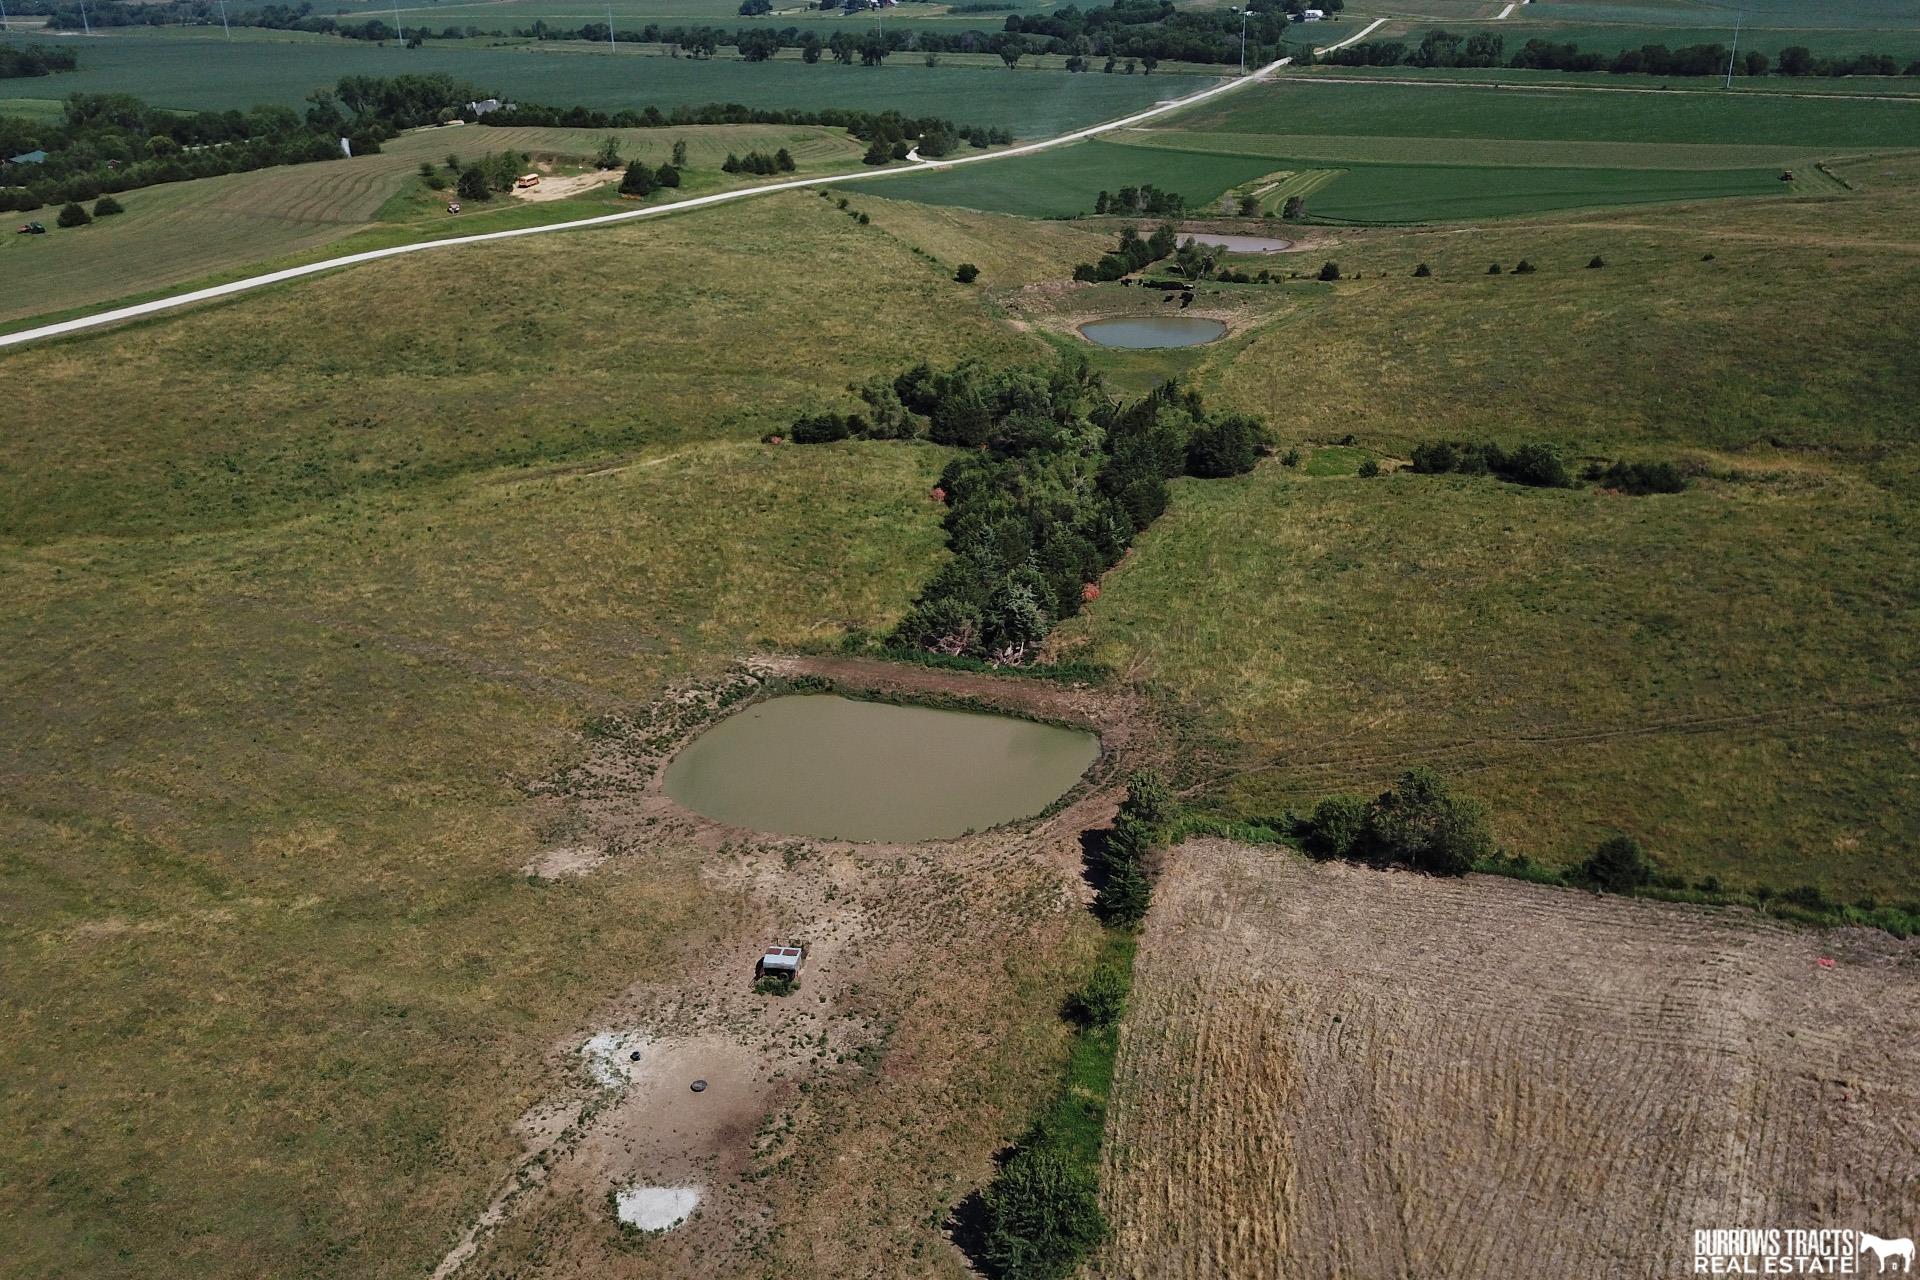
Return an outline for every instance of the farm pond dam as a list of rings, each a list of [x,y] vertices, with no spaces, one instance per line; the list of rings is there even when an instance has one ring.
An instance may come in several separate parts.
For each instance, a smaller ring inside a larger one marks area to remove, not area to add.
[[[1100,753],[1099,739],[1093,733],[1005,716],[859,701],[825,693],[775,697],[740,710],[701,734],[669,763],[663,780],[666,795],[687,809],[724,823],[769,833],[855,841],[910,842],[951,838],[1037,815],[1072,788]]]

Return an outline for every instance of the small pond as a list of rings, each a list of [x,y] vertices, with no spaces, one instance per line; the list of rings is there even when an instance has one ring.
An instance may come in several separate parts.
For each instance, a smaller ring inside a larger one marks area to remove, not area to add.
[[[1116,348],[1145,349],[1193,346],[1213,341],[1225,334],[1227,327],[1223,321],[1198,317],[1174,316],[1140,316],[1097,320],[1081,325],[1079,331],[1084,338],[1099,345]]]
[[[731,715],[693,741],[667,766],[664,789],[678,803],[711,819],[760,831],[834,839],[907,842],[948,838],[1037,815],[1075,784],[1100,753],[1094,734],[1002,716],[857,701],[833,695],[793,695],[769,699]]]
[[[1181,243],[1190,238],[1201,244],[1220,247],[1231,253],[1266,254],[1286,251],[1292,247],[1293,242],[1283,239],[1205,232],[1193,232],[1180,234]]]

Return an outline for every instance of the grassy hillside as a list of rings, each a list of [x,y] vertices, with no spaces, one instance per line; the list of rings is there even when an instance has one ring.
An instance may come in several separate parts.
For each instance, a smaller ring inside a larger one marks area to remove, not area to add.
[[[1499,835],[1520,851],[1568,863],[1610,829],[1640,834],[1674,870],[1743,886],[1813,883],[1845,896],[1902,894],[1920,866],[1920,827],[1888,797],[1911,785],[1916,706],[1901,674],[1915,666],[1920,579],[1902,548],[1920,525],[1920,452],[1907,411],[1920,377],[1902,298],[1920,283],[1920,255],[1902,226],[1914,215],[1914,166],[1874,162],[1845,172],[1875,195],[1822,204],[1817,235],[1784,203],[1600,217],[1478,233],[1352,236],[1311,258],[1337,257],[1348,280],[1326,292],[1283,292],[1236,350],[1200,366],[1199,385],[1237,406],[1266,413],[1309,465],[1185,489],[1071,633],[1064,650],[1106,661],[1162,686],[1220,735],[1213,776],[1234,809],[1258,814],[1305,807],[1330,790],[1371,790],[1410,763],[1431,762],[1491,802]],[[1404,473],[1368,480],[1353,474],[1364,456],[1403,461],[1416,441],[1438,436],[1556,443],[1575,458],[1666,457],[1699,472],[1688,494],[1639,499]],[[1833,341],[1786,351],[1777,337],[1813,304]],[[1487,262],[1538,264],[1535,276],[1486,276]]]
[[[288,166],[141,189],[121,196],[126,213],[76,229],[57,228],[48,209],[38,215],[50,228],[44,237],[0,237],[0,267],[12,285],[0,303],[0,326],[244,273],[265,263],[400,242],[493,230],[637,207],[610,187],[564,201],[526,204],[505,196],[449,216],[444,193],[429,192],[416,175],[421,160],[440,165],[450,153],[472,160],[489,151],[516,149],[537,157],[590,158],[608,130],[454,128],[419,130],[388,142],[380,153],[344,161]],[[803,175],[857,165],[864,148],[839,130],[801,126],[691,126],[669,129],[615,130],[623,158],[665,164],[676,141],[687,143],[689,164],[679,193],[687,195],[753,182],[720,172],[727,153],[788,148]]]
[[[662,833],[620,874],[542,887],[516,872],[534,850],[566,839],[562,815],[529,800],[527,785],[580,752],[587,719],[640,705],[747,649],[828,643],[845,626],[883,626],[909,601],[940,553],[936,511],[925,501],[940,460],[932,450],[879,446],[773,449],[756,438],[849,382],[932,353],[1017,360],[1031,347],[992,321],[979,291],[952,284],[948,250],[975,253],[990,229],[978,220],[913,213],[860,226],[827,201],[800,195],[606,234],[585,255],[565,237],[349,273],[86,339],[0,357],[17,392],[0,536],[6,619],[1,750],[2,1275],[425,1275],[520,1148],[511,1121],[548,1084],[554,1039],[572,1034],[625,989],[693,982],[720,931],[759,909],[701,871],[704,854]],[[835,1130],[843,1158],[873,1159],[876,1181],[912,1200],[893,1220],[916,1239],[945,1184],[929,1193],[930,1149],[879,1173],[897,1146],[898,1120]],[[1077,232],[993,236],[1013,245],[992,268],[1057,272],[1082,251]],[[1009,992],[1009,968],[977,1015],[1052,1028],[1052,980]],[[996,1098],[1048,1069],[1044,1052],[1025,1064],[969,1053],[958,1088]],[[890,1034],[909,1051],[947,1022],[894,1008]],[[876,1103],[905,1084],[923,1123],[942,1106],[912,1093],[911,1075],[860,1095]],[[615,1254],[626,1275],[673,1266]]]

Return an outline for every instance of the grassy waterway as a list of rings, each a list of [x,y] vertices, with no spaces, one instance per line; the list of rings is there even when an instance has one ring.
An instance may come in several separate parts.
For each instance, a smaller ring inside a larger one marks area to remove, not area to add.
[[[1036,815],[1071,787],[1099,754],[1094,734],[1009,717],[856,701],[828,694],[773,698],[726,719],[690,744],[668,767],[664,788],[675,801],[710,818],[760,831],[866,841],[911,841],[948,838]]]

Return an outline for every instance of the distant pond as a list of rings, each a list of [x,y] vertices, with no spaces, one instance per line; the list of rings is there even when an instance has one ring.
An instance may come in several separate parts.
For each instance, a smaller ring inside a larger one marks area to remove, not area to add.
[[[1147,349],[1192,346],[1217,340],[1227,332],[1227,325],[1220,320],[1182,316],[1139,316],[1097,320],[1081,325],[1079,331],[1084,338],[1099,345],[1116,348]]]
[[[1217,246],[1233,253],[1264,254],[1282,252],[1293,247],[1293,242],[1284,239],[1204,232],[1181,232],[1179,238],[1183,244],[1188,237],[1203,245]]]
[[[1092,733],[1003,716],[857,701],[833,695],[790,695],[759,702],[723,720],[694,740],[668,766],[663,783],[668,796],[688,809],[724,823],[771,833],[857,841],[909,842],[949,838],[1038,815],[1072,787],[1099,755],[1099,739]]]

